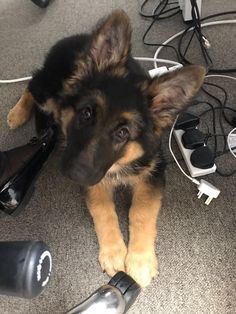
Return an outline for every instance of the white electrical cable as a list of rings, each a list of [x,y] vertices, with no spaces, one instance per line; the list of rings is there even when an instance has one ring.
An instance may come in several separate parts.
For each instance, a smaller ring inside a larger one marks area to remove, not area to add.
[[[236,20],[234,19],[230,20],[226,20],[218,21],[209,22],[201,24],[201,27],[211,26],[213,25],[230,24],[235,24],[236,22]],[[162,45],[165,45],[169,43],[181,35],[186,31],[184,30],[181,31],[172,36],[164,42],[163,41]],[[154,55],[154,59],[157,59],[160,52],[164,47],[165,46],[160,46],[156,51]],[[154,67],[157,68],[158,66],[156,61],[154,61]],[[194,27],[192,27],[187,31],[190,31],[194,29]]]
[[[232,155],[236,158],[236,153],[232,150],[230,142],[230,138],[232,135],[236,137],[236,134],[234,134],[232,133],[236,131],[236,126],[235,128],[231,130],[227,137],[227,141],[228,147]]]
[[[199,181],[195,179],[190,176],[183,170],[174,154],[174,152],[173,152],[171,143],[174,127],[176,122],[178,118],[178,115],[177,118],[176,118],[174,123],[171,129],[169,136],[169,150],[176,163],[183,174],[190,180],[194,183],[198,185],[200,185],[200,182]]]
[[[149,61],[153,62],[154,61],[161,62],[167,64],[175,65],[179,65],[181,64],[175,61],[164,59],[157,59],[145,57],[134,57],[134,59],[141,61]],[[25,77],[16,79],[2,80],[0,80],[0,84],[4,84],[15,83],[25,81],[31,80],[32,78],[32,76],[28,76],[30,77]]]
[[[179,65],[181,65],[182,64],[171,60],[163,59],[157,58],[159,59],[154,58],[142,57],[134,57],[135,60],[142,61],[152,61],[150,62],[156,61],[168,64]],[[16,83],[18,82],[27,81],[32,79],[32,76],[28,76],[30,77],[25,77],[16,79],[4,80],[0,80],[0,84]],[[204,78],[218,77],[222,78],[231,79],[236,81],[236,77],[226,75],[222,75],[215,74],[211,75],[208,75]]]
[[[186,173],[182,168],[179,163],[176,157],[175,156],[171,146],[171,142],[174,128],[176,122],[178,118],[178,115],[171,129],[169,136],[169,150],[177,165],[183,174],[193,182],[198,185],[200,184],[200,182],[188,175]],[[236,158],[236,156],[235,152],[231,149],[230,140],[230,135],[231,137],[234,131],[235,133],[236,129],[235,127],[228,135],[227,138],[227,143],[230,151],[232,155]],[[231,76],[225,75],[208,75],[204,78],[219,77],[225,78],[229,79],[236,80],[236,78]],[[235,135],[236,137],[236,134]]]
[[[168,64],[177,65],[181,65],[181,63],[175,61],[164,59],[157,58],[141,57],[134,57],[135,60],[144,61],[149,61],[154,62],[152,61],[159,62],[160,62]]]
[[[32,79],[32,76],[28,76],[30,77],[25,77],[16,79],[2,80],[0,80],[0,84],[4,84],[15,83],[24,81],[28,81],[28,80]]]
[[[141,61],[156,61],[168,64],[179,65],[181,65],[182,64],[171,60],[163,59],[159,59],[143,57],[134,57],[134,59]],[[16,83],[18,82],[27,81],[33,78],[31,77],[33,76],[28,76],[30,77],[25,77],[16,79],[4,80],[0,80],[0,84]],[[225,75],[219,75],[216,74],[212,75],[208,75],[204,78],[218,77],[222,78],[231,79],[236,81],[236,77]]]
[[[174,61],[170,60],[162,59],[157,58],[160,52],[164,47],[165,46],[160,46],[156,51],[154,55],[154,58],[136,57],[134,59],[142,61],[154,61],[154,67],[156,68],[158,67],[157,62],[164,62],[162,63],[177,65],[181,63]],[[200,26],[203,27],[215,25],[228,24],[235,24],[236,22],[235,18],[231,20],[228,20],[216,21],[204,23]],[[16,83],[18,82],[27,81],[33,78],[30,76],[27,77],[25,77],[16,79],[4,80],[0,80],[0,84]],[[172,36],[164,42],[163,43],[162,45],[166,45],[167,44],[184,33],[185,30],[183,30],[179,32]],[[188,30],[189,32],[195,28],[193,27]],[[229,78],[231,76],[224,76],[225,78]]]
[[[236,81],[236,77],[226,75],[214,74],[212,75],[208,75],[204,77],[206,78],[217,77],[231,79]]]

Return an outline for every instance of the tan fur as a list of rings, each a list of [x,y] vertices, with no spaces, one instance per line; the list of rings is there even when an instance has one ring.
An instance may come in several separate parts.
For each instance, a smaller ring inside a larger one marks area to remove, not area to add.
[[[30,118],[33,107],[36,102],[30,92],[26,90],[22,95],[21,97],[14,107],[9,111],[7,119],[8,126],[12,129],[18,128],[20,126],[27,122]],[[49,98],[46,103],[41,106],[41,109],[47,113],[51,114],[52,113],[56,122],[59,122],[60,118],[60,114],[59,108],[57,104],[53,98]]]
[[[112,277],[116,272],[120,270],[124,270],[124,262],[127,251],[127,249],[124,243],[121,232],[119,226],[118,219],[115,210],[114,204],[112,198],[112,191],[108,185],[98,184],[96,186],[89,188],[87,196],[87,204],[93,219],[98,240],[100,248],[99,256],[99,260],[102,268]]]
[[[117,162],[109,169],[106,176],[102,179],[101,183],[107,185],[114,185],[112,186],[125,185],[136,186],[139,182],[143,182],[144,181],[149,177],[151,172],[153,171],[156,166],[156,161],[153,160],[145,167],[140,175],[134,175],[124,176],[121,174],[126,174],[126,168]],[[135,160],[135,157],[134,159],[131,160]]]
[[[128,112],[123,112],[121,116],[122,117],[128,121],[132,122],[136,120],[138,120],[136,121],[140,120],[139,115],[138,116],[137,112],[136,112],[126,111]]]
[[[115,67],[110,71],[111,75],[115,76],[116,77],[123,77],[123,78],[127,76],[128,75],[128,71],[127,70],[124,66],[120,65],[122,66],[117,66]]]
[[[68,128],[75,115],[75,112],[73,108],[72,107],[68,107],[68,108],[61,110],[61,114],[60,121],[62,130],[65,136],[67,135]]]
[[[77,85],[79,81],[83,80],[86,76],[91,75],[95,71],[102,72],[105,70],[107,74],[109,73],[114,76],[125,77],[128,73],[127,69],[124,65],[127,59],[130,48],[131,30],[129,19],[126,13],[122,10],[115,10],[112,14],[107,17],[94,33],[90,49],[86,54],[78,54],[77,60],[75,63],[76,67],[74,72],[69,79],[67,79],[63,82],[64,92],[68,95],[73,95],[76,91]],[[110,41],[111,33],[116,43],[115,49],[105,49],[103,45],[112,44]],[[113,33],[115,29],[116,33]],[[112,50],[112,53],[109,52]]]
[[[121,168],[117,165],[112,167],[99,184],[89,190],[88,207],[94,220],[95,227],[100,247],[99,261],[102,267],[110,275],[114,274],[115,270],[124,270],[129,274],[143,287],[147,286],[151,280],[157,273],[157,261],[155,253],[156,225],[157,218],[161,204],[161,192],[146,182],[147,178],[155,166],[154,160],[139,176],[132,175],[124,177],[118,173]],[[119,227],[112,197],[112,191],[115,186],[120,184],[129,184],[133,189],[133,198],[129,216],[129,224],[130,238],[127,256],[124,248],[124,244]],[[122,160],[127,163],[143,155],[142,150],[137,143],[130,143],[125,155]],[[110,177],[111,169],[115,175],[114,177]]]
[[[27,122],[30,118],[34,103],[34,100],[31,93],[26,90],[22,95],[21,97],[14,107],[10,110],[8,114],[7,119],[8,126],[12,129],[14,129],[22,125]]]
[[[187,66],[177,71],[172,72],[162,76],[159,78],[154,78],[144,93],[149,96],[150,102],[150,108],[153,114],[156,126],[156,131],[158,135],[161,135],[164,129],[169,126],[172,125],[177,114],[183,108],[183,104],[187,104],[198,91],[202,85],[206,72],[204,67],[195,65],[190,65],[192,66]]]
[[[80,57],[76,62],[76,69],[72,75],[68,79],[64,80],[63,85],[63,89],[66,95],[72,95],[76,93],[77,92],[77,88],[78,82],[79,82],[89,75],[91,71],[89,67],[88,66],[89,63],[92,63],[91,59],[88,55],[84,57]],[[118,65],[113,67],[109,70],[106,70],[107,75],[109,73],[113,76],[121,77],[125,77],[128,73],[127,68],[125,68],[122,64],[118,64]]]
[[[138,137],[143,128],[139,113],[131,112],[124,112],[122,117],[127,120],[130,131],[130,141],[126,145],[123,155],[108,171],[103,179],[96,185],[88,188],[87,192],[86,201],[94,222],[100,248],[99,259],[102,268],[112,277],[118,270],[124,270],[129,274],[143,287],[148,285],[157,272],[157,260],[155,255],[156,223],[161,203],[161,191],[158,191],[158,184],[151,185],[156,178],[157,155],[148,165],[138,168],[140,164],[130,164],[145,154],[140,143],[131,140]],[[121,77],[125,77],[129,72],[126,62],[130,51],[131,29],[128,16],[121,10],[116,10],[104,20],[93,32],[87,48],[79,52],[74,63],[74,72],[65,80],[61,91],[62,101],[72,94],[78,96],[78,88],[82,80],[97,73]],[[158,135],[168,126],[172,124],[176,116],[199,89],[203,81],[205,73],[204,68],[197,66],[190,66],[180,70],[152,80],[147,79],[137,84],[149,106],[149,115],[152,115]],[[113,189],[120,184],[131,185],[133,192],[133,197],[129,217],[129,226],[130,238],[127,250],[121,233],[113,199]],[[11,128],[15,128],[28,120],[34,103],[32,95],[26,91],[16,105],[10,112],[8,116],[8,123]],[[69,126],[75,114],[75,109],[71,108],[63,109],[51,98],[44,104],[39,104],[41,109],[48,113],[52,113],[55,119],[62,127],[63,133],[67,135]],[[106,97],[99,91],[93,90],[82,94],[88,100],[104,108],[108,105]],[[90,141],[85,150],[80,153],[81,160],[92,163],[93,159],[93,153],[98,144],[96,137]]]
[[[120,165],[125,165],[129,163],[142,156],[144,153],[143,149],[139,143],[135,141],[131,141],[126,145],[125,152],[124,156],[117,161],[117,164]]]
[[[103,93],[99,90],[93,90],[91,94],[91,98],[94,98],[96,103],[96,105],[100,106],[101,108],[105,108],[106,104],[106,99]]]
[[[78,60],[75,65],[76,69],[72,75],[67,79],[66,78],[63,82],[63,90],[66,96],[67,95],[72,95],[76,93],[77,89],[77,84],[86,77],[87,74],[88,76],[88,68],[86,60],[86,57],[82,57],[80,56],[79,55]]]
[[[139,182],[134,189],[134,193],[129,215],[129,224],[130,238],[128,248],[128,252],[125,263],[126,270],[133,278],[137,280],[142,287],[146,286],[150,283],[152,278],[157,274],[157,261],[155,253],[155,241],[157,232],[156,229],[156,223],[160,207],[161,207],[161,194],[154,188],[144,182]]]
[[[48,98],[46,102],[41,108],[42,110],[49,114],[53,114],[54,119],[58,124],[60,121],[60,117],[61,113],[58,105],[54,99],[53,98],[49,98],[49,100]]]
[[[122,10],[115,10],[102,24],[98,29],[95,35],[92,43],[90,52],[93,63],[98,71],[102,71],[109,68],[110,66],[121,65],[126,61],[128,53],[130,48],[131,30],[129,19],[126,13]],[[113,35],[116,41],[116,49],[113,49],[112,54],[108,49],[108,55],[106,50],[104,50],[104,44],[110,44],[109,40],[115,29],[117,33]]]
[[[161,193],[145,182],[145,177],[144,175],[135,181],[136,176],[127,178],[133,187],[133,197],[132,204],[129,215],[129,223],[130,239],[127,253],[126,249],[119,226],[118,220],[112,198],[112,192],[116,183],[122,183],[117,180],[116,182],[105,177],[100,183],[89,189],[87,197],[87,204],[94,221],[95,228],[100,248],[99,259],[102,268],[111,276],[118,270],[124,270],[134,278],[143,287],[148,285],[157,272],[157,260],[155,255],[156,223],[161,203]]]
[[[112,165],[112,166],[108,171],[108,175],[111,174],[116,174],[116,178],[115,181],[119,181],[116,183],[118,184],[122,183],[125,184],[125,182],[120,182],[125,179],[123,179],[119,178],[119,171],[123,169],[124,169],[123,166],[133,161],[142,156],[144,152],[140,144],[136,142],[129,142],[126,147],[125,150],[124,156],[120,158],[117,162]],[[131,179],[136,180],[140,179],[138,177],[138,176],[136,176]],[[130,183],[130,177],[127,178],[127,184]],[[105,176],[105,182],[107,178]],[[109,177],[108,181],[110,179]]]
[[[126,119],[127,120],[132,120],[136,115],[136,113],[128,111],[127,112],[123,112],[121,116],[122,117]]]

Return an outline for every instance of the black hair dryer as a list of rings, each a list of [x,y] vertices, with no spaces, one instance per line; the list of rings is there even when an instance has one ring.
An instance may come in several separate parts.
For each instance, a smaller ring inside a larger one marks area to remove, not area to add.
[[[48,247],[43,241],[17,241],[9,242],[0,242],[0,294],[25,298],[33,298],[40,294],[49,281],[52,267],[52,261],[50,252]]]
[[[52,261],[50,252],[48,247],[43,241],[16,241],[12,242],[0,242],[0,294],[25,298],[33,298],[40,294],[49,281],[52,267]],[[119,272],[113,277],[112,277],[108,284],[104,285],[94,292],[91,296],[65,314],[123,314],[127,312],[130,307],[135,301],[141,290],[140,286],[128,275],[123,272]]]
[[[140,286],[127,274],[123,272],[118,272],[109,282],[108,284],[104,285],[97,290],[89,297],[86,300],[75,307],[65,314],[68,314],[116,314],[123,314],[127,312],[130,307],[134,302],[139,294],[141,290]]]

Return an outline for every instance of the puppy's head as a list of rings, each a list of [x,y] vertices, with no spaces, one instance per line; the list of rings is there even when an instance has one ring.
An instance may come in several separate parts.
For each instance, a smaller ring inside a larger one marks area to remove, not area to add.
[[[130,75],[128,63],[130,48],[130,40],[131,30],[128,17],[124,12],[119,10],[110,15],[98,28],[93,35],[86,55],[78,61],[77,65],[80,71],[74,74],[70,81],[71,95],[66,98],[67,107],[62,112],[62,125],[67,135],[67,145],[64,152],[62,163],[62,172],[85,187],[96,184],[105,176],[109,169],[114,170],[127,165],[147,154],[155,151],[158,140],[163,130],[171,125],[179,112],[185,108],[187,104],[199,89],[202,83],[205,73],[204,69],[199,66],[189,66],[172,73],[163,76],[159,79],[150,80],[144,77],[138,83],[133,74]]]

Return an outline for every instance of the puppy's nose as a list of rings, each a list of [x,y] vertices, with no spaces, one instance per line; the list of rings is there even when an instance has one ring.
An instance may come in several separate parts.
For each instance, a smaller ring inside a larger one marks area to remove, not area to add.
[[[62,168],[62,173],[66,176],[75,181],[82,186],[89,186],[94,185],[100,181],[103,176],[103,174],[99,171],[95,171],[95,169],[85,164],[80,162],[81,163],[77,163],[74,165],[70,165]]]

